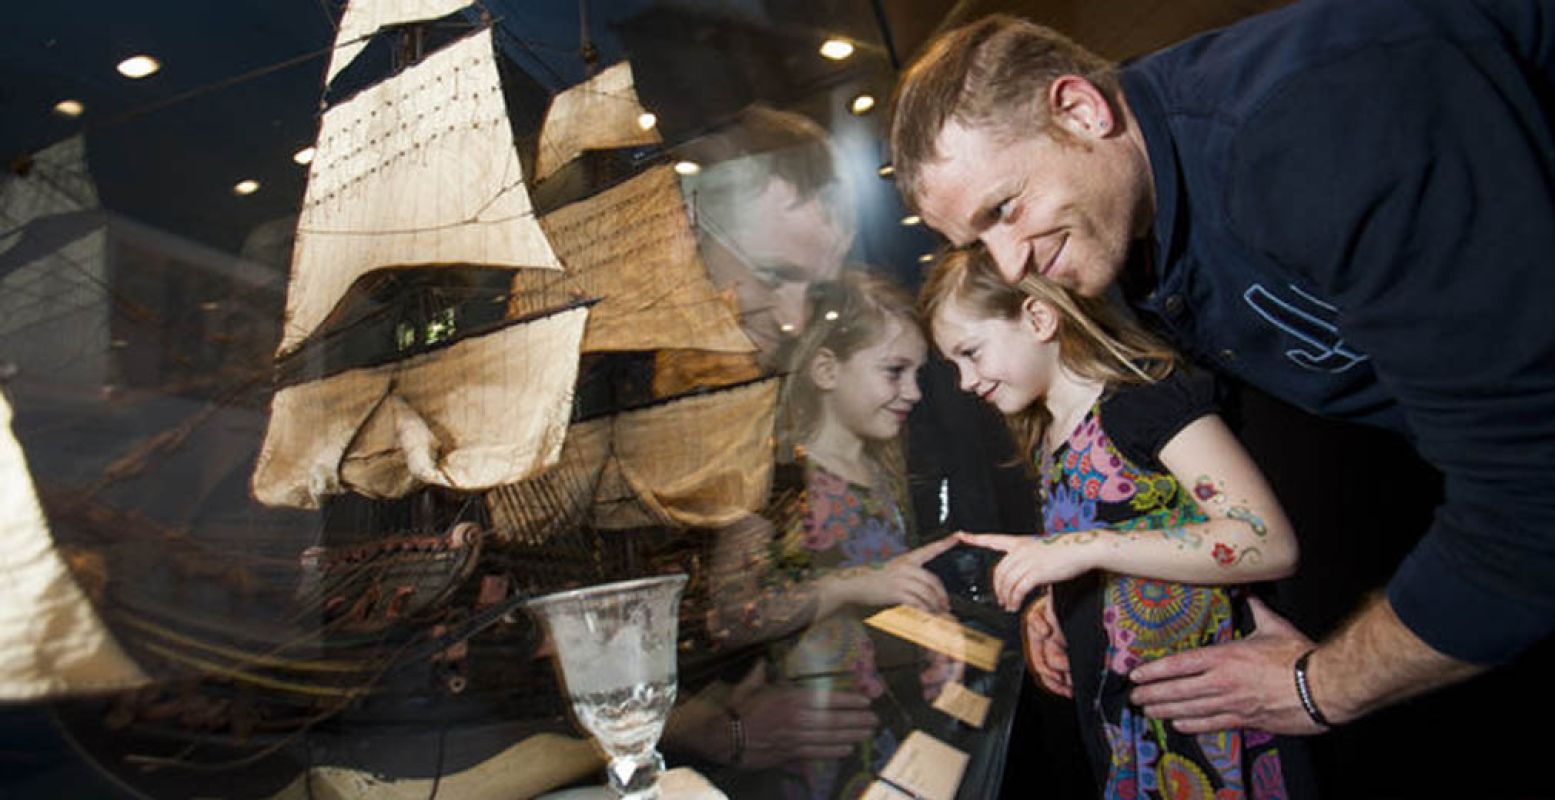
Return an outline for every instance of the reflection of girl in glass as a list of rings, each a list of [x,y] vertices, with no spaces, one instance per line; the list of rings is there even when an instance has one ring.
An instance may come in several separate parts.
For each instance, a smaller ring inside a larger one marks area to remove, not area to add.
[[[899,640],[871,634],[860,620],[880,606],[907,604],[935,612],[945,612],[949,601],[938,579],[921,566],[951,544],[948,540],[911,551],[913,533],[905,511],[905,472],[899,442],[908,414],[921,397],[916,378],[927,351],[907,294],[885,280],[850,271],[837,281],[818,285],[811,293],[805,328],[792,355],[780,416],[780,453],[793,455],[793,480],[803,488],[777,520],[780,529],[773,556],[781,576],[810,584],[817,598],[814,622],[800,634],[772,646],[773,670],[783,679],[797,684],[849,689],[872,698],[883,724],[871,740],[861,743],[848,758],[810,761],[790,767],[784,795],[803,797],[857,797],[895,749],[904,726],[891,724],[903,717],[892,687],[905,674],[904,690],[932,696],[949,671],[944,664]]]

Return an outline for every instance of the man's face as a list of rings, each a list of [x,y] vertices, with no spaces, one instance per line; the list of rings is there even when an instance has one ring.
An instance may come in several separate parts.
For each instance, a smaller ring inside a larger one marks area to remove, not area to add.
[[[1132,240],[1148,231],[1151,201],[1147,163],[1126,137],[1076,136],[1073,142],[1038,133],[1010,141],[986,129],[969,129],[952,120],[939,134],[936,151],[943,157],[924,168],[919,199],[924,221],[959,246],[981,240],[997,263],[1002,276],[1013,283],[1029,270],[1085,296],[1099,296],[1119,276]]]
[[[702,253],[712,279],[720,288],[733,290],[740,306],[741,326],[757,347],[761,362],[768,368],[779,367],[789,346],[803,329],[807,290],[814,283],[837,278],[853,240],[853,227],[836,216],[817,196],[803,201],[790,183],[775,178],[737,213],[738,222],[728,230],[709,231],[713,244]]]

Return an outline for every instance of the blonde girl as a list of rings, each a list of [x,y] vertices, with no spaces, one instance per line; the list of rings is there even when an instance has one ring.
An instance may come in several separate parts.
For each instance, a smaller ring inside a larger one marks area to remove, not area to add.
[[[1145,661],[1246,634],[1253,613],[1239,584],[1283,577],[1294,570],[1298,549],[1290,525],[1258,469],[1214,410],[1210,384],[1178,363],[1174,355],[1103,299],[1079,298],[1033,275],[1012,287],[1001,279],[985,250],[955,250],[939,261],[921,292],[920,307],[936,345],[958,369],[961,387],[1001,410],[1041,478],[1043,535],[959,534],[961,540],[1005,553],[992,580],[999,602],[1012,611],[1040,587],[1054,585],[1052,605],[1036,613],[1054,612],[1068,645],[1068,670],[1054,669],[1049,658],[1043,684],[1076,698],[1081,728],[1105,797],[1285,797],[1288,744],[1250,728],[1195,735],[1178,733],[1128,701],[1128,672]]]

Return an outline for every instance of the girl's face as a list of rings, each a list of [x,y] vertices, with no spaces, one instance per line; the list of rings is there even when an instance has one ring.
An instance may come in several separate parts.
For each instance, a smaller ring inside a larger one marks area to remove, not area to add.
[[[1054,333],[1056,317],[1048,306],[1031,300],[1021,315],[1013,319],[980,316],[966,309],[962,303],[952,299],[939,308],[932,325],[936,345],[957,368],[960,388],[976,395],[1006,415],[1020,412],[1045,397],[1058,368],[1058,346]]]
[[[875,342],[836,363],[835,379],[823,394],[823,411],[835,424],[863,440],[879,441],[894,438],[900,433],[910,411],[921,398],[917,375],[925,360],[927,347],[916,326],[892,318]]]

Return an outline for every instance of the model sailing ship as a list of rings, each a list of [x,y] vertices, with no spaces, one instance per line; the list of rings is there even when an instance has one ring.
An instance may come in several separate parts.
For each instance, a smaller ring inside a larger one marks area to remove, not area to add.
[[[252,479],[252,494],[265,504],[323,511],[325,534],[301,554],[296,637],[260,648],[217,644],[161,619],[136,632],[118,625],[119,638],[147,673],[211,675],[236,696],[270,703],[271,739],[249,739],[255,725],[221,725],[226,756],[281,747],[288,729],[305,729],[391,688],[386,678],[405,665],[436,665],[437,690],[451,697],[474,690],[482,665],[470,653],[524,595],[662,569],[662,559],[695,559],[694,548],[654,552],[637,544],[724,525],[761,508],[768,494],[775,379],[701,379],[690,392],[668,379],[678,358],[710,353],[747,358],[754,349],[698,257],[687,207],[654,130],[642,128],[629,65],[618,64],[554,98],[540,136],[533,179],[527,181],[506,110],[490,25],[475,8],[444,0],[358,0],[345,10],[327,81],[337,76],[369,36],[452,17],[473,21],[473,31],[324,111],[297,233],[268,426]],[[202,753],[185,741],[139,759],[164,768],[201,762]],[[128,702],[114,709],[120,730],[146,718],[147,703]],[[138,673],[115,662],[121,686],[140,682]],[[509,663],[487,664],[491,675],[512,674]]]

